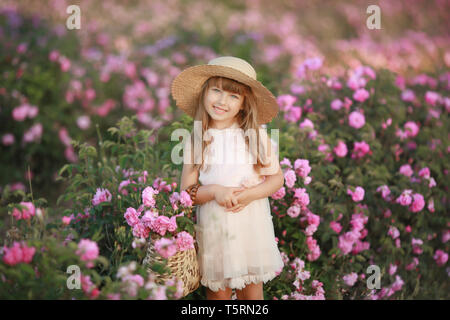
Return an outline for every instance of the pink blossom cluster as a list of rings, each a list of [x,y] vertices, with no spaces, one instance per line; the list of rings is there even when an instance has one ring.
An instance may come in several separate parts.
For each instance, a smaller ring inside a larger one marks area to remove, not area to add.
[[[100,292],[100,291],[92,282],[90,276],[87,276],[82,274],[81,276],[80,274],[81,286],[83,291],[89,299],[95,299],[99,296]]]
[[[17,220],[24,219],[22,220],[27,220],[31,219],[32,216],[35,216],[36,210],[34,204],[31,202],[19,202],[20,205],[26,207],[22,209],[20,209],[14,208],[12,214],[13,217]]]
[[[346,285],[352,287],[356,282],[358,278],[358,277],[357,273],[353,272],[349,274],[343,276],[343,279]]]
[[[371,68],[367,66],[359,66],[353,70],[353,72],[347,81],[347,87],[355,91],[355,94],[360,89],[364,88],[369,80],[372,79],[376,79],[376,75],[375,71]],[[362,99],[358,97],[362,93],[358,93],[357,98]],[[353,98],[358,101],[360,100]]]
[[[403,286],[404,282],[400,276],[396,274],[395,280],[389,287],[385,288],[381,288],[378,292],[374,289],[370,292],[370,297],[369,295],[368,299],[373,300],[377,300],[392,296],[394,293],[401,290]]]
[[[353,101],[347,97],[344,97],[344,101],[343,101],[339,99],[338,98],[333,100],[330,105],[331,109],[335,111],[339,110],[343,108],[347,111],[351,110],[350,109],[350,107],[353,103]]]
[[[284,295],[280,298],[283,300],[291,299],[300,300],[325,300],[325,292],[323,288],[323,283],[317,280],[312,280],[311,286],[315,291],[314,295],[305,295],[305,281],[311,278],[310,272],[304,269],[305,265],[304,261],[297,257],[289,264],[291,268],[295,273],[295,280],[292,284],[295,286],[296,290],[289,295]]]
[[[156,201],[154,197],[154,195],[159,194],[159,191],[152,188],[152,187],[149,186],[145,188],[142,193],[142,199],[144,206],[151,207],[155,207],[156,203]]]
[[[350,223],[352,227],[352,230],[347,232],[339,237],[338,247],[344,256],[349,253],[356,254],[364,250],[368,250],[370,246],[369,242],[363,242],[360,240],[367,236],[368,232],[364,227],[368,220],[368,217],[364,216],[361,212],[357,214],[353,214]]]
[[[34,142],[39,142],[41,138],[43,131],[43,127],[41,123],[37,123],[24,132],[23,138],[23,142],[24,144]]]
[[[346,156],[348,152],[348,149],[346,143],[341,140],[339,140],[337,144],[333,149],[333,152],[337,155],[335,156],[341,157],[341,158]]]
[[[34,254],[36,250],[34,247],[28,247],[24,241],[20,242],[15,241],[10,249],[4,245],[3,250],[4,253],[3,258],[3,262],[11,266],[16,265],[20,263],[29,263],[32,261]]]
[[[49,54],[49,59],[50,61],[59,63],[60,67],[63,72],[67,72],[70,68],[71,67],[71,63],[69,59],[63,55],[61,55],[59,51],[55,50],[52,50]]]
[[[360,141],[362,142],[354,142],[354,148],[352,153],[351,156],[352,159],[358,159],[362,158],[367,154],[371,155],[372,153],[370,149],[370,146],[364,141]]]
[[[353,201],[355,202],[359,202],[363,200],[364,199],[365,191],[361,186],[357,186],[353,192],[349,187],[347,190],[347,194],[351,196]]]
[[[436,250],[434,255],[433,258],[436,262],[438,266],[443,266],[447,263],[448,259],[448,254],[446,253],[442,250],[438,249],[439,250]]]
[[[395,200],[395,202],[403,206],[408,206],[408,210],[412,212],[419,212],[423,209],[425,205],[425,201],[423,196],[421,194],[417,193],[413,193],[411,189],[408,189],[403,191],[401,195]]]
[[[72,139],[71,138],[68,133],[68,130],[64,127],[63,127],[59,130],[58,134],[60,140],[66,148],[64,154],[67,160],[71,162],[76,162],[78,158],[74,151],[73,147],[71,144]]]
[[[349,125],[353,128],[358,129],[362,128],[365,124],[365,118],[363,112],[362,114],[362,110],[358,110],[350,113],[348,117],[348,121]]]
[[[125,188],[131,183],[135,184],[137,183],[133,180],[128,179],[123,181],[119,184],[118,191],[118,192],[125,196],[128,195],[128,190]],[[137,189],[136,187],[135,187],[132,188],[136,193]]]
[[[92,268],[94,265],[93,261],[98,258],[99,254],[99,249],[97,243],[88,239],[81,239],[79,243],[78,242],[78,247],[76,253],[78,255],[79,255],[81,260],[87,262],[86,265],[88,268]]]
[[[107,202],[111,202],[112,196],[108,189],[98,188],[96,189],[96,193],[94,196],[92,200],[92,204],[95,206],[99,205],[100,203]]]
[[[12,111],[12,116],[15,121],[19,121],[19,122],[23,121],[27,118],[31,119],[37,116],[39,110],[37,106],[31,105],[27,103],[24,103],[19,106],[14,108]]]
[[[161,238],[155,241],[155,249],[162,257],[166,259],[172,256],[178,252],[188,250],[194,248],[194,240],[192,236],[186,231],[182,231],[175,236],[177,237],[167,238]]]
[[[178,210],[178,204],[180,204],[185,207],[191,207],[193,204],[192,199],[191,199],[189,194],[184,190],[183,190],[180,195],[178,192],[174,192],[170,195],[169,199],[173,209],[176,210]]]

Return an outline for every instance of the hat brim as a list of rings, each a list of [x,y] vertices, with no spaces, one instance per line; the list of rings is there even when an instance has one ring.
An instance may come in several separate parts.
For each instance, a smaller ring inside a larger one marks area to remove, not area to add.
[[[257,114],[257,118],[258,124],[262,124],[270,122],[273,118],[277,116],[279,109],[276,99],[272,93],[263,85],[258,81],[235,69],[228,67],[216,65],[198,65],[186,69],[179,74],[173,81],[171,87],[171,92],[176,102],[176,105],[190,116],[194,118],[200,92],[201,88],[205,81],[211,77],[218,76],[230,78],[251,87],[254,93],[258,107]]]

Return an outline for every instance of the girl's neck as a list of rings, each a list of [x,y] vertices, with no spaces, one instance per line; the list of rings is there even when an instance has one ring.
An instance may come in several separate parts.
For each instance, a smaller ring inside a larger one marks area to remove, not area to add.
[[[236,119],[232,119],[231,121],[224,123],[215,123],[211,124],[211,128],[215,129],[220,130],[226,129],[232,127],[237,121]]]

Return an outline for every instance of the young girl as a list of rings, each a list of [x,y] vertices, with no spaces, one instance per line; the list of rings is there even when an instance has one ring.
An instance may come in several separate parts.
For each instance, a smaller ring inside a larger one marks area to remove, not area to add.
[[[191,140],[186,143],[184,151],[184,162],[180,186],[181,190],[188,190],[192,196],[192,186],[197,186],[194,205],[197,205],[196,218],[196,233],[198,248],[198,257],[201,275],[201,284],[207,287],[207,299],[230,299],[234,288],[238,299],[263,299],[263,283],[272,279],[283,269],[283,262],[275,240],[273,224],[268,197],[282,187],[284,178],[280,167],[275,143],[270,139],[261,125],[268,122],[277,115],[278,107],[275,97],[256,78],[256,72],[250,64],[239,58],[226,56],[213,59],[206,64],[188,68],[178,75],[172,84],[172,93],[178,107],[194,118],[194,129],[198,123],[200,130],[195,130]],[[257,139],[250,139],[252,132]]]

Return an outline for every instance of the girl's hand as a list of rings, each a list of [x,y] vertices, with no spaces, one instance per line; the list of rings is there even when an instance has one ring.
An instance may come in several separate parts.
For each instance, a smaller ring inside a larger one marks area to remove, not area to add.
[[[229,208],[225,211],[231,211],[234,213],[238,212],[245,208],[248,204],[254,200],[253,196],[250,190],[250,188],[247,188],[236,195],[237,204],[231,208]]]
[[[244,187],[227,187],[219,185],[218,185],[215,190],[214,197],[216,201],[218,204],[227,208],[230,208],[238,204],[238,202],[236,198],[236,193],[238,193],[244,190]]]

